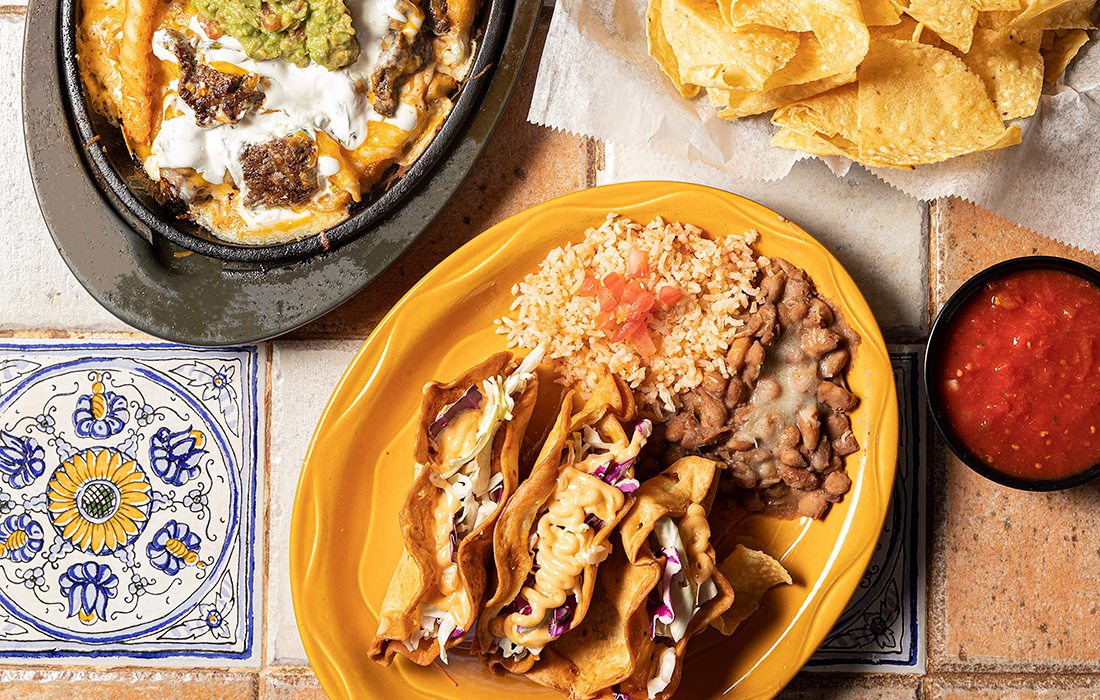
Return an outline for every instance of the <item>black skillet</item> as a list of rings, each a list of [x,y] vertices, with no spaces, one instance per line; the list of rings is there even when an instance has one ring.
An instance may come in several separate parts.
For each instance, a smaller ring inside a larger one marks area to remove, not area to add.
[[[536,0],[490,0],[482,17],[482,39],[471,78],[459,96],[453,113],[426,152],[391,189],[322,236],[284,245],[249,248],[211,241],[152,205],[130,160],[111,156],[118,139],[88,117],[74,71],[72,26],[75,0],[32,0],[28,9],[23,60],[24,130],[32,176],[43,215],[61,254],[76,277],[102,305],[125,322],[161,338],[196,345],[222,345],[266,339],[302,325],[337,306],[376,277],[403,252],[438,215],[474,165],[504,109],[537,22],[541,4]],[[96,134],[101,138],[84,148]]]

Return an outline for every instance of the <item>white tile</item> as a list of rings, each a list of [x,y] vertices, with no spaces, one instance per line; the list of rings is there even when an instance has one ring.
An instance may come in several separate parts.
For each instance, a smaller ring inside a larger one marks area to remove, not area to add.
[[[818,160],[798,162],[787,179],[771,182],[740,181],[709,167],[671,159],[639,149],[606,144],[605,166],[598,174],[598,184],[650,179],[687,181],[729,190],[764,204],[797,223],[829,248],[856,279],[885,333],[921,334],[926,324],[927,282],[926,205],[906,196],[855,166],[846,178],[837,178]]]
[[[266,660],[270,664],[306,664],[307,660],[295,622],[289,579],[289,540],[291,516],[297,483],[309,441],[328,399],[361,342],[357,341],[275,341],[272,367],[270,441],[269,508],[269,562]]]
[[[0,169],[0,192],[4,193],[3,204],[0,208],[0,248],[5,252],[0,258],[0,330],[61,329],[76,331],[110,331],[131,329],[99,306],[72,276],[57,251],[41,216],[30,179],[23,138],[20,93],[21,57],[24,21],[22,15],[0,15],[0,123],[7,126],[0,131],[0,161],[8,166]],[[11,4],[11,0],[0,0],[0,6]]]

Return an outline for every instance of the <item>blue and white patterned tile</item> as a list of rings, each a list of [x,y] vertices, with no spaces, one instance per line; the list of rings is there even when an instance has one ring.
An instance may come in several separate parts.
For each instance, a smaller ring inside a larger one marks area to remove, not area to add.
[[[0,659],[18,663],[72,657],[102,663],[258,664],[262,527],[257,528],[257,502],[263,487],[260,468],[262,373],[257,347],[201,351],[163,343],[47,342],[0,342]]]
[[[920,384],[921,350],[914,346],[893,346],[891,352],[900,410],[900,437],[897,473],[893,495],[880,540],[856,593],[836,625],[807,665],[808,670],[920,674],[925,672],[925,521],[925,406]]]

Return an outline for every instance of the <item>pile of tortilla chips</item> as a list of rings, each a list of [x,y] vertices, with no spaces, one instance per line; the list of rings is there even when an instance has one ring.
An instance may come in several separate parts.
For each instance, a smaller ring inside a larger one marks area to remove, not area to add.
[[[1020,127],[1005,122],[1034,114],[1045,81],[1054,83],[1087,40],[1095,0],[648,0],[647,29],[649,51],[685,97],[695,97],[702,87],[722,118],[731,120],[775,110],[771,121],[779,127],[772,145],[816,155],[841,155],[869,166],[903,168],[946,160],[964,154],[1019,144]]]

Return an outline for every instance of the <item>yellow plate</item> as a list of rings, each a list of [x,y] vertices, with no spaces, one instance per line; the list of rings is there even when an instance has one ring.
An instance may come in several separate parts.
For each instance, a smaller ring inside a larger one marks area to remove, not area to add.
[[[846,458],[853,489],[821,523],[752,518],[747,531],[791,571],[795,584],[770,591],[761,610],[729,639],[710,631],[692,641],[678,697],[768,698],[778,692],[804,664],[834,624],[858,584],[878,538],[890,499],[898,442],[898,408],[891,365],[880,330],[857,286],[835,258],[803,230],[761,205],[723,191],[682,183],[640,182],[589,189],[546,202],[499,223],[460,249],[424,277],[385,317],[351,363],[319,421],[298,486],[291,531],[290,572],[297,624],[313,668],[330,698],[469,698],[486,697],[560,698],[522,679],[491,676],[473,659],[454,653],[446,675],[438,666],[418,667],[401,657],[385,669],[366,657],[385,590],[402,548],[397,513],[413,477],[412,430],[419,406],[420,388],[429,379],[448,380],[505,346],[492,321],[509,310],[511,286],[532,270],[552,247],[580,238],[587,227],[598,226],[610,210],[644,223],[656,216],[694,224],[714,235],[757,229],[762,235],[755,247],[759,254],[784,257],[804,268],[862,338],[849,371],[850,386],[863,400],[850,417],[862,450]]]

